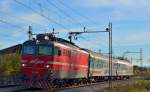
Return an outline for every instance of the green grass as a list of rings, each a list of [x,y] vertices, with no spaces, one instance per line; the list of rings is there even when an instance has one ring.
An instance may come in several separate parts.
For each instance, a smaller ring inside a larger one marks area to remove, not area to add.
[[[139,80],[135,82],[135,83],[124,86],[120,87],[113,88],[112,91],[113,92],[150,92],[150,80]],[[105,92],[105,91],[104,90],[104,92]]]
[[[144,80],[138,80],[131,84],[125,85],[126,86],[121,86],[121,85],[118,87],[113,88],[110,90],[107,88],[104,89],[100,91],[95,91],[98,92],[150,92],[150,80],[142,79]]]
[[[6,55],[0,56],[0,75],[15,75],[20,73],[20,59],[21,61],[20,56],[19,54],[14,54],[12,55]]]

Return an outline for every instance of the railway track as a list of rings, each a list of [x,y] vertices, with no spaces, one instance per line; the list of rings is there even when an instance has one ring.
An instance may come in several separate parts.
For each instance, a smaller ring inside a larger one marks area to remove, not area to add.
[[[3,87],[11,85],[17,85],[21,84],[21,81],[20,76],[0,76],[0,88]]]
[[[101,86],[104,88],[108,88],[109,86],[109,81],[108,80],[106,81],[101,81],[92,83],[77,85],[78,86],[73,85],[68,87],[60,88],[59,88],[54,91],[61,92],[66,92],[66,90],[71,90],[71,91],[67,91],[70,92],[72,92],[72,90],[72,89],[76,89],[80,88],[78,89],[82,88],[85,89],[83,88],[92,87],[90,86],[95,87],[97,86],[97,88]],[[118,85],[117,86],[122,85],[122,83],[129,84],[135,82],[135,80],[144,79],[141,77],[132,77],[131,79],[117,80],[111,80],[112,84],[112,86],[116,87],[114,86]],[[78,91],[73,91],[76,92]],[[91,92],[93,92],[92,90]]]
[[[108,81],[104,81],[102,82],[98,82],[84,85],[75,86],[64,88],[61,89],[56,91],[57,92],[96,92],[93,90],[100,90],[108,87],[109,85],[108,86]],[[115,86],[117,85],[115,84],[125,81],[130,81],[128,80],[113,80],[112,82],[114,87]]]
[[[25,88],[25,87],[20,85],[18,86],[9,87],[3,88],[0,89],[0,92],[59,92],[67,90],[69,90],[82,87],[86,87],[96,85],[100,84],[99,83],[102,84],[106,83],[104,82],[101,82],[97,83],[95,83],[83,85],[74,86],[59,88],[49,89],[35,88]]]
[[[102,82],[98,82],[89,84],[85,84],[75,85],[64,87],[59,88],[59,87],[54,88],[50,89],[34,88],[27,88],[23,86],[19,85],[21,86],[11,87],[7,88],[2,91],[1,90],[3,89],[0,89],[0,92],[96,92],[97,90],[101,90],[105,88],[108,88],[108,81],[100,81]],[[128,80],[114,80],[112,81],[113,87],[117,87],[116,86],[124,84],[125,85],[131,83],[133,83],[135,79],[130,79]]]
[[[97,90],[101,90],[105,88],[108,88],[108,81],[99,81],[101,82],[92,83],[82,84],[67,86],[61,86],[63,85],[55,87],[54,87],[50,89],[34,88],[27,88],[22,85],[23,84],[17,85],[9,85],[1,87],[0,88],[0,92],[95,92]],[[128,80],[112,80],[113,87],[123,85],[121,84],[126,84],[124,85],[132,83],[136,80],[143,79],[140,77],[134,77]]]

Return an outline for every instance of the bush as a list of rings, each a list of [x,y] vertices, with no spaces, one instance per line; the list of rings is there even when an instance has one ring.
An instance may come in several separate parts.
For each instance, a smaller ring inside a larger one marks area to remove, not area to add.
[[[20,73],[20,59],[21,61],[20,56],[19,54],[13,54],[9,55],[11,54],[7,55],[0,56],[0,75],[14,75],[15,73],[15,75]]]

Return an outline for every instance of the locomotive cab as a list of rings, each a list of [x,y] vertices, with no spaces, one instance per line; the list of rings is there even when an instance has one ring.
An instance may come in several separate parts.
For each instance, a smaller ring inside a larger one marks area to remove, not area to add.
[[[21,65],[22,65],[21,69],[22,67],[22,72],[24,76],[24,78],[31,79],[45,79],[49,77],[50,75],[50,67],[53,67],[49,65],[48,66],[48,61],[53,61],[53,56],[52,58],[54,51],[53,53],[53,48],[54,46],[52,44],[40,43],[37,44],[36,41],[33,41],[29,40],[31,41],[26,41],[23,45],[22,56],[22,60]]]
[[[47,40],[43,39],[44,35],[40,35],[42,34],[38,35],[36,40],[30,40],[23,43],[22,55],[21,70],[25,79],[37,80],[46,79],[46,80],[50,78],[52,78],[53,74],[52,75],[52,70],[55,57],[53,56],[57,56],[56,60],[57,59],[58,59],[60,55],[61,57],[61,51],[60,47],[56,46],[54,46],[54,41],[50,40]]]

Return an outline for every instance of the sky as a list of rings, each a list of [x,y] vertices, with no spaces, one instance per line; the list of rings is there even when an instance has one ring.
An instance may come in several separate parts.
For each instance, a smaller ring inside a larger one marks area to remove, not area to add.
[[[150,35],[149,37],[150,31],[150,4],[150,0],[0,0],[0,49],[2,49],[13,45],[22,43],[29,38],[27,33],[29,24],[30,26],[31,24],[33,33],[40,33],[51,32],[54,27],[56,32],[60,32],[55,36],[61,37],[68,40],[68,32],[75,31],[83,31],[83,27],[86,27],[86,30],[95,31],[99,31],[104,30],[108,27],[108,23],[112,21],[113,27],[113,56],[122,56],[125,51],[138,52],[141,47],[143,50],[143,66],[150,66],[150,56],[149,58],[150,50]],[[75,43],[81,47],[89,49],[98,52],[100,49],[102,53],[108,53],[108,33],[97,33],[95,34],[85,34],[79,35],[77,40],[74,40]],[[135,54],[131,53],[125,56],[129,58],[133,57],[133,64],[140,65],[140,62],[135,59],[139,59],[139,53]]]

